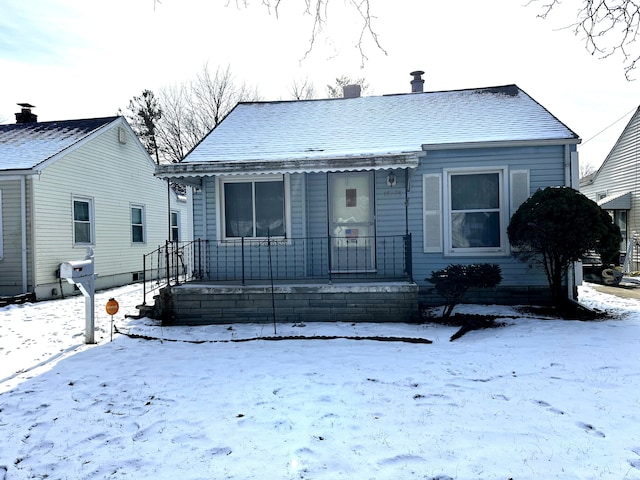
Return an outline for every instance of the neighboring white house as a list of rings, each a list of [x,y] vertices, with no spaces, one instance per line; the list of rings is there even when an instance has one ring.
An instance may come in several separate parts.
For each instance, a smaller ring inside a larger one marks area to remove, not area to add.
[[[186,197],[179,197],[165,182],[153,176],[155,164],[125,119],[118,116],[78,120],[38,122],[27,104],[20,114],[15,114],[19,123],[0,125],[0,297],[34,292],[37,299],[53,298],[72,293],[75,287],[59,279],[59,267],[62,262],[83,259],[89,246],[95,252],[96,289],[109,288],[142,280],[143,255],[163,245],[168,238],[186,240],[192,239],[189,189]]]
[[[629,267],[637,271],[640,258],[637,246],[634,242],[634,233],[640,233],[640,106],[634,114],[599,169],[594,173],[580,180],[580,191],[610,213],[615,223],[620,227],[623,238],[621,253],[626,253],[630,245],[633,256],[630,259],[632,263]]]

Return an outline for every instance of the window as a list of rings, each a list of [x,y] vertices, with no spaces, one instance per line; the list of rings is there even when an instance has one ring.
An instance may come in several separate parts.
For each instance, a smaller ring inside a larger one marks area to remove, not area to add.
[[[452,251],[468,249],[486,249],[499,248],[501,244],[501,172],[473,173],[456,173],[450,172],[448,176],[449,200],[448,224],[450,236],[448,240]]]
[[[443,253],[448,256],[462,255],[506,255],[508,251],[508,240],[506,232],[509,218],[530,195],[529,170],[509,170],[505,167],[474,169],[446,169],[441,173],[427,174],[423,175],[423,240],[425,253]]]
[[[83,198],[73,197],[73,212],[74,234],[74,244],[94,244],[94,239],[93,200],[88,198]]]
[[[281,176],[266,176],[249,180],[224,179],[220,180],[221,220],[221,235],[223,239],[277,237],[286,237],[287,227],[288,196],[286,190],[285,179]]]
[[[180,241],[179,240],[179,212],[175,211],[172,211],[170,216],[171,226],[170,224],[171,234],[171,241],[176,242]]]
[[[131,221],[132,243],[145,243],[145,229],[144,206],[137,206],[133,205],[135,206],[131,206]]]

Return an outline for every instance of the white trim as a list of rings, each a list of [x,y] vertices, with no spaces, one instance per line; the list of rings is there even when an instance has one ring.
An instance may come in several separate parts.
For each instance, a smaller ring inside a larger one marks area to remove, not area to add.
[[[508,168],[505,166],[497,166],[480,168],[476,167],[444,169],[443,188],[443,212],[444,252],[445,256],[506,256],[509,251],[509,243],[507,237],[508,213],[508,189],[507,185],[508,181],[507,176]],[[450,201],[451,181],[451,175],[458,175],[487,174],[485,173],[497,173],[499,176],[499,205],[498,209],[500,226],[500,245],[496,247],[481,247],[455,248],[452,246],[451,209]]]
[[[173,238],[173,234],[174,226],[172,222],[173,216],[175,213],[176,217],[176,223],[175,227],[176,227],[178,232],[177,237],[177,241],[180,241],[181,237],[181,230],[180,226],[181,220],[180,210],[173,210],[173,208],[170,212],[170,231],[171,235],[169,240],[174,242]]]
[[[516,147],[539,146],[575,145],[581,143],[581,138],[576,138],[572,139],[568,138],[560,138],[558,139],[546,139],[524,140],[509,140],[469,142],[429,144],[422,144],[422,149],[426,151],[433,150],[467,149],[474,148],[493,148]]]
[[[134,203],[130,203],[130,236],[131,234],[130,240],[132,245],[141,245],[146,244],[147,240],[146,225],[146,210],[145,205],[141,204]],[[135,241],[134,239],[133,230],[134,226],[142,226],[142,241]],[[133,224],[133,209],[141,210],[141,224]]]
[[[218,241],[232,245],[242,240],[237,237],[226,237],[224,211],[224,190],[223,185],[226,183],[250,183],[269,181],[283,181],[285,209],[285,235],[271,237],[274,239],[286,239],[291,238],[291,211],[290,188],[290,176],[287,174],[269,175],[231,176],[217,176],[215,185],[216,193],[216,237]],[[266,237],[245,237],[249,240],[262,240]]]
[[[85,196],[76,195],[72,195],[71,202],[72,235],[73,245],[76,246],[84,246],[95,245],[95,213],[94,198]],[[75,236],[75,201],[88,203],[89,207],[90,242],[77,242]]]

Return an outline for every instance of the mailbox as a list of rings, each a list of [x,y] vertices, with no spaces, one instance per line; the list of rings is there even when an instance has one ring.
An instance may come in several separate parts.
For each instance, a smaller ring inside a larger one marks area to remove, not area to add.
[[[94,256],[92,248],[88,247],[84,260],[72,261],[68,261],[60,264],[59,273],[61,279],[66,279],[69,283],[77,285],[85,297],[86,337],[85,342],[89,344],[94,343],[95,317],[95,287]]]
[[[72,280],[79,280],[81,277],[94,276],[94,261],[90,259],[88,260],[72,261],[65,262],[60,265],[60,277],[72,283],[76,283]]]

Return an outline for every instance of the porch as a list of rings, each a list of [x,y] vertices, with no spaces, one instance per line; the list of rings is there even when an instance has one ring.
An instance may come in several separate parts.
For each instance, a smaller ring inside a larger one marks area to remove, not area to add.
[[[245,322],[257,323],[278,322],[298,323],[315,321],[362,322],[412,321],[418,316],[418,286],[413,282],[411,264],[411,235],[360,237],[352,242],[344,238],[240,239],[232,244],[199,240],[185,244],[170,242],[145,257],[145,294],[143,306],[152,296],[155,300],[154,315],[167,324],[196,325]]]

